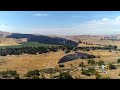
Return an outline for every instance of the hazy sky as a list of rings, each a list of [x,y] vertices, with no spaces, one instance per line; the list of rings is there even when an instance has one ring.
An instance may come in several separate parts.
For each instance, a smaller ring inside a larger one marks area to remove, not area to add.
[[[73,35],[98,34],[120,34],[120,11],[0,11],[0,31],[14,32],[21,33],[32,33],[41,34],[62,35]]]

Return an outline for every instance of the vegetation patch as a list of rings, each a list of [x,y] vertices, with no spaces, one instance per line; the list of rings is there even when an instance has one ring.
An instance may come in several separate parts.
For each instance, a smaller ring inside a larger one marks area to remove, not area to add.
[[[28,74],[25,74],[25,77],[33,77],[34,76],[35,77],[40,75],[39,72],[39,70],[37,69],[35,70],[31,70],[26,73]]]
[[[116,69],[116,66],[110,63],[109,66],[110,69]]]
[[[7,70],[5,71],[0,71],[0,78],[3,79],[19,79],[19,73],[18,75],[16,70]]]
[[[90,67],[86,70],[82,70],[81,74],[88,76],[94,75],[96,72],[95,68],[94,67]]]

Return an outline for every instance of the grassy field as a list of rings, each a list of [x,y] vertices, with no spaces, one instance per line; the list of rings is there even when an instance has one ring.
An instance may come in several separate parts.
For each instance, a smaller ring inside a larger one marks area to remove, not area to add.
[[[19,74],[20,73],[22,75],[26,73],[28,70],[37,69],[43,69],[47,67],[48,63],[52,60],[53,62],[50,63],[49,67],[52,67],[57,65],[57,63],[62,56],[64,56],[64,52],[63,51],[59,51],[59,53],[57,52],[52,52],[44,54],[32,55],[17,55],[19,56],[15,55],[11,55],[9,57],[9,55],[4,57],[0,57],[1,64],[0,66],[0,70],[4,70],[9,69],[17,70]]]

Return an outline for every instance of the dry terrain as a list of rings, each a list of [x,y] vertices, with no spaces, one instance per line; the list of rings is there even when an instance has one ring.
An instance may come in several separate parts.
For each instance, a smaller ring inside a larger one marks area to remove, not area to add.
[[[35,69],[41,69],[53,67],[54,68],[59,68],[58,63],[61,58],[66,55],[72,54],[76,53],[73,51],[71,52],[66,54],[62,51],[57,51],[59,52],[50,52],[45,54],[31,55],[12,55],[4,56],[0,56],[0,69],[1,71],[9,69],[17,70],[17,71],[21,76],[25,74],[27,71]],[[99,73],[103,76],[107,76],[114,79],[120,79],[120,76],[117,75],[120,73],[120,67],[119,69],[120,64],[117,64],[117,59],[119,59],[120,57],[120,52],[118,51],[114,51],[110,52],[109,50],[97,50],[91,51],[93,50],[87,51],[82,51],[78,50],[77,52],[81,52],[97,56],[100,56],[100,58],[95,58],[94,60],[97,62],[101,60],[105,62],[105,64],[107,64],[112,63],[117,65],[118,66],[117,69],[113,70],[107,70],[107,72],[105,73]],[[91,43],[90,45],[88,44],[84,44],[82,43],[77,46],[79,47],[87,47],[85,46],[94,47],[100,47],[104,45],[117,45],[119,50],[120,46],[120,41],[118,41],[106,40],[100,39],[104,37],[102,36],[74,36],[74,38],[72,37],[64,37],[66,38],[74,40],[72,41],[77,41],[81,40],[83,42]],[[0,46],[4,46],[19,45],[19,43],[28,41],[24,38],[20,39],[4,38],[0,38]],[[88,62],[87,64],[88,59],[76,59],[76,60],[65,62],[67,63],[64,63],[65,68],[72,68],[77,69],[79,68],[79,64],[82,62],[86,65],[88,66]],[[75,78],[90,79],[96,78],[95,77],[95,75],[89,77],[81,74],[81,70],[77,70],[70,74]],[[99,68],[95,69],[100,72],[101,72]],[[100,44],[102,45],[99,45]]]
[[[7,38],[0,38],[0,46],[8,46],[21,45],[19,43],[25,42],[28,41],[24,38],[19,39]]]
[[[9,69],[17,70],[19,74],[20,73],[22,75],[26,73],[27,71],[35,69],[42,69],[50,67],[52,67],[56,66],[60,58],[64,56],[65,55],[63,51],[58,51],[60,52],[52,52],[44,54],[34,55],[17,55],[19,56],[13,55],[2,57],[0,57],[1,64],[0,66],[0,70],[4,70]],[[50,63],[48,67],[48,65],[49,61]],[[51,61],[53,62],[50,62]]]

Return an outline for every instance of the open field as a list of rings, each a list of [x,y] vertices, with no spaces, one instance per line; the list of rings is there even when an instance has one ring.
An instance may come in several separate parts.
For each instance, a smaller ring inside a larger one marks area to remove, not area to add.
[[[81,44],[82,47],[89,46],[99,46],[102,45],[100,46],[107,45],[115,45],[119,48],[117,49],[120,49],[120,41],[118,40],[113,40],[105,39],[103,38],[107,36],[99,36],[95,35],[97,36],[83,35],[79,35],[77,36],[70,36],[72,37],[68,36],[70,37],[65,37],[65,38],[78,42],[79,40],[83,42],[87,42],[88,44]],[[94,44],[92,45],[87,45],[90,43],[90,44]]]
[[[83,40],[83,42],[91,43],[97,45],[95,44],[108,45],[114,45],[118,46],[119,50],[120,48],[120,41],[107,40],[96,40],[98,39],[93,40],[87,39],[89,40]]]
[[[0,46],[10,46],[17,45],[21,45],[17,43],[15,39],[9,38],[0,38]]]
[[[22,75],[26,73],[28,70],[37,69],[41,69],[46,68],[49,62],[49,61],[53,60],[53,62],[51,62],[49,67],[53,67],[57,65],[58,60],[63,56],[64,56],[64,52],[60,51],[59,54],[57,51],[56,53],[52,52],[46,54],[36,55],[19,55],[17,56],[13,55],[4,57],[0,57],[1,64],[0,66],[0,70],[4,70],[9,69],[17,70],[19,74],[20,73]]]

